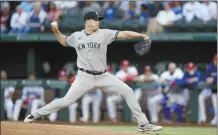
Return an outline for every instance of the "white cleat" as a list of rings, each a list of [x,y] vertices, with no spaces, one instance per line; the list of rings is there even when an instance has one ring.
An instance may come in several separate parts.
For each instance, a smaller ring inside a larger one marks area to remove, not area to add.
[[[151,131],[158,131],[162,130],[162,126],[160,126],[149,124],[145,124],[147,125],[139,125],[138,127],[138,131],[141,133],[143,133]]]
[[[214,126],[217,125],[217,117],[215,116],[212,120],[210,124]]]
[[[82,117],[80,119],[81,122],[88,123],[88,120]]]
[[[30,114],[24,119],[25,124],[26,123],[30,123],[34,122],[37,118],[34,118],[34,116]]]

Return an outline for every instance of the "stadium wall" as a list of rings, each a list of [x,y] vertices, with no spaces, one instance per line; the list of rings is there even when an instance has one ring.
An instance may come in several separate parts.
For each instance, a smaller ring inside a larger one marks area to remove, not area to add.
[[[2,42],[0,46],[0,59],[1,63],[0,65],[0,69],[6,69],[8,73],[9,78],[16,79],[25,78],[28,72],[34,71],[40,74],[41,64],[45,61],[50,61],[52,68],[52,75],[55,79],[58,71],[63,67],[64,63],[71,61],[76,61],[76,51],[72,48],[65,48],[61,46],[56,42]],[[197,63],[210,63],[212,59],[213,53],[214,55],[217,51],[216,41],[208,41],[200,42],[196,41],[194,42],[190,41],[174,42],[173,41],[167,42],[153,42],[151,50],[148,54],[142,57],[137,56],[133,49],[134,40],[130,42],[126,41],[111,43],[108,49],[108,63],[115,63],[119,64],[119,61],[125,59],[130,60],[131,63],[136,63],[141,65],[148,64],[152,65],[158,62],[163,61],[173,61],[177,63],[184,63],[191,61]],[[16,63],[16,66],[13,65]]]

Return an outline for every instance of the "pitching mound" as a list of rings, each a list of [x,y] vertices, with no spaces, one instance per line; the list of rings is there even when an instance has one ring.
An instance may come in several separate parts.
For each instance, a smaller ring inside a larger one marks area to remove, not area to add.
[[[83,126],[78,126],[64,125],[46,124],[32,123],[14,122],[1,122],[1,135],[136,135],[137,133],[128,132],[124,131],[112,131],[108,130],[91,128]]]

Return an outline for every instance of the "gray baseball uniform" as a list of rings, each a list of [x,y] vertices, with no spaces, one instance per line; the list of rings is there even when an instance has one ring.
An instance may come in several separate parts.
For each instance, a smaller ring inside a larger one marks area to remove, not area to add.
[[[115,30],[103,29],[97,29],[93,34],[89,35],[85,34],[84,30],[74,33],[70,36],[66,38],[66,46],[75,48],[78,56],[77,59],[77,66],[86,70],[98,72],[104,72],[99,75],[93,75],[80,70],[79,69],[75,80],[72,84],[66,95],[62,98],[53,101],[47,105],[39,109],[32,113],[33,116],[37,118],[43,115],[46,115],[59,110],[66,107],[70,105],[80,98],[83,95],[90,90],[94,88],[102,89],[118,93],[122,95],[126,101],[129,107],[138,121],[139,125],[143,125],[149,123],[145,115],[141,110],[140,106],[135,97],[133,91],[130,87],[114,76],[107,72],[104,73],[107,64],[106,60],[107,46],[116,39],[116,37],[119,32]]]

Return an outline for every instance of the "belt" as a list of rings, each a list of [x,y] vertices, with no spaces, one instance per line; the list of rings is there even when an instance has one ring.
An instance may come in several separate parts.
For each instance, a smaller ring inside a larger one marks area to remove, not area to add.
[[[77,68],[80,70],[89,74],[96,75],[100,75],[106,72],[106,70],[102,72],[95,72],[83,69],[84,68]]]

